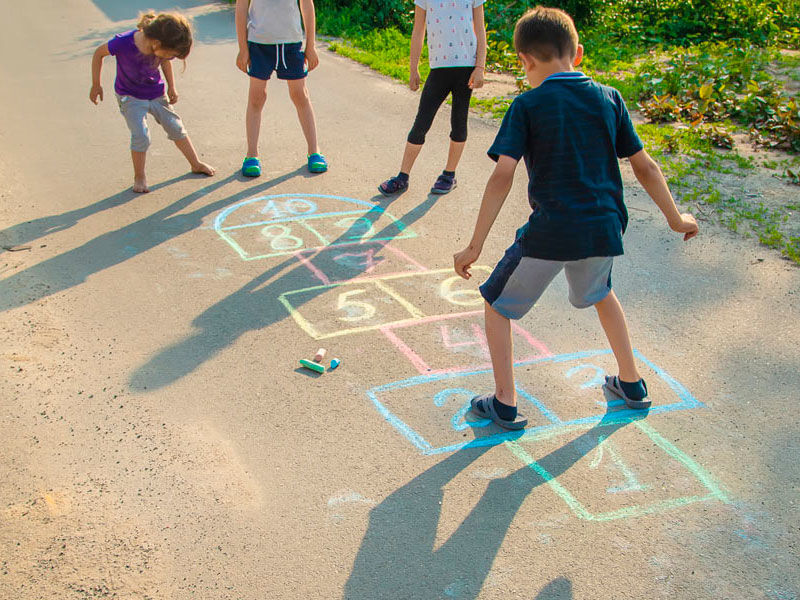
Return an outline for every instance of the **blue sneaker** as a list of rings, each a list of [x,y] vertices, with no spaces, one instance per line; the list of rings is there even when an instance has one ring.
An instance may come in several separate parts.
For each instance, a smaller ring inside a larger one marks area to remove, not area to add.
[[[261,174],[261,163],[258,157],[246,157],[243,162],[241,171],[243,176],[250,177],[259,177]]]
[[[313,173],[319,173],[326,172],[328,168],[328,164],[324,156],[318,153],[315,153],[308,156],[308,170]]]

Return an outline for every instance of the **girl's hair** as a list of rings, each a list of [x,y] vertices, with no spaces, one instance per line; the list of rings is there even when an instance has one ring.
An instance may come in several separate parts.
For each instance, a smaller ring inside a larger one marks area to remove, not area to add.
[[[163,48],[177,53],[177,58],[184,59],[188,56],[193,42],[190,23],[184,16],[174,13],[162,13],[157,15],[151,11],[140,15],[137,27],[144,33],[147,38],[159,41]]]

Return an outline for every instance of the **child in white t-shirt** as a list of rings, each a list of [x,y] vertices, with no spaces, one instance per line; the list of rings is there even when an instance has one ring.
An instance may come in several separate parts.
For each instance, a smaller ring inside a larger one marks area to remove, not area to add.
[[[410,50],[410,90],[417,91],[420,83],[418,65],[426,30],[431,71],[424,85],[416,118],[408,137],[399,174],[379,185],[379,191],[386,196],[405,191],[409,184],[409,173],[421,149],[437,111],[448,95],[452,94],[450,146],[446,166],[430,191],[435,194],[446,194],[456,187],[455,171],[461,156],[467,136],[468,111],[472,90],[482,87],[484,80],[486,49],[483,0],[415,0],[415,17]]]
[[[315,12],[313,0],[297,0],[237,0],[235,16],[239,51],[236,62],[237,67],[251,77],[246,115],[247,153],[242,166],[242,174],[249,177],[261,176],[262,165],[259,157],[258,146],[262,112],[267,96],[267,82],[274,71],[279,79],[286,80],[290,97],[295,106],[307,144],[308,170],[314,173],[324,172],[329,167],[325,158],[319,151],[315,117],[305,81],[308,72],[317,67],[319,60],[315,48]]]

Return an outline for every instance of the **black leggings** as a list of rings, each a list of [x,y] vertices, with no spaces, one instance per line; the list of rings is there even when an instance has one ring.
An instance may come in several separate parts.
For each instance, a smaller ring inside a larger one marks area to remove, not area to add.
[[[467,126],[469,105],[472,91],[467,84],[475,67],[440,67],[431,70],[422,91],[417,115],[412,128],[408,136],[408,142],[417,145],[422,145],[425,141],[425,137],[431,126],[438,109],[450,93],[452,93],[451,128],[450,139],[455,142],[464,142],[467,138]]]

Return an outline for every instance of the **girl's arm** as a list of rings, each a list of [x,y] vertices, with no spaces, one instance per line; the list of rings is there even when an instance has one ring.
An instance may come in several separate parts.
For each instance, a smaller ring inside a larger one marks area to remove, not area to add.
[[[162,60],[161,66],[167,86],[167,95],[171,104],[175,104],[178,100],[178,94],[174,82],[174,76],[171,61],[169,60]]]
[[[111,55],[108,49],[108,44],[104,43],[95,50],[92,60],[91,69],[92,86],[90,90],[90,101],[96,104],[103,99],[103,91],[101,85],[101,76],[102,62],[105,56]]]
[[[315,33],[316,23],[315,8],[313,0],[300,0],[300,6],[306,38],[304,50],[308,71],[311,71],[319,65],[319,59],[315,47]]]
[[[412,91],[416,91],[419,87],[420,83],[419,65],[426,28],[426,10],[415,4],[415,12],[414,23],[410,45],[410,69],[409,86]]]
[[[249,5],[249,0],[236,0],[235,13],[235,22],[238,45],[239,45],[239,52],[236,61],[237,67],[247,74],[250,63],[249,50],[247,43],[247,25]]]
[[[473,7],[473,25],[477,40],[477,46],[476,65],[469,82],[470,89],[477,89],[483,86],[484,82],[485,67],[487,52],[487,43],[484,13],[484,6]]]

